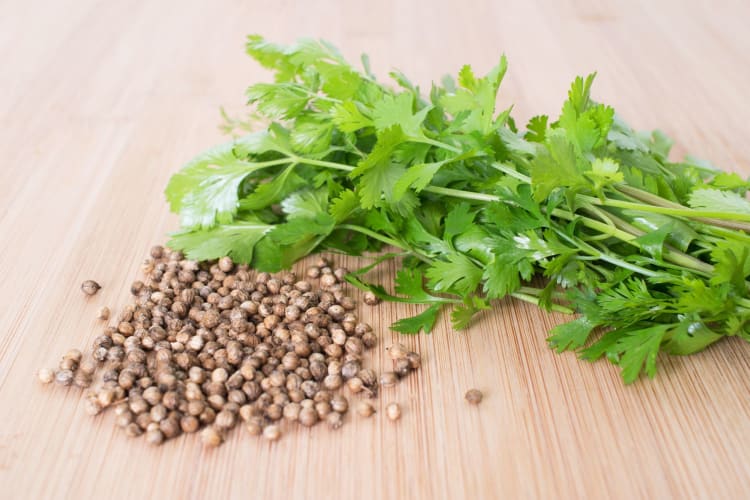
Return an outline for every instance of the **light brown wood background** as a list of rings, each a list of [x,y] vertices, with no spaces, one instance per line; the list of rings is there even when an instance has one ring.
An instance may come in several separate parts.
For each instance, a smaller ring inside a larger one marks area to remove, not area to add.
[[[278,444],[262,442],[237,429],[222,448],[205,452],[194,436],[182,437],[155,449],[114,429],[114,416],[86,417],[78,390],[39,386],[33,375],[40,366],[53,366],[66,348],[87,346],[102,326],[94,319],[98,306],[123,304],[148,248],[177,226],[161,195],[169,175],[196,152],[220,140],[218,107],[241,111],[245,86],[269,76],[243,55],[243,36],[254,31],[285,43],[303,35],[329,38],[353,59],[366,50],[378,75],[395,66],[425,85],[468,62],[485,71],[506,51],[511,65],[500,100],[515,103],[519,119],[538,112],[557,112],[573,76],[598,69],[595,98],[610,103],[638,128],[660,127],[676,138],[678,153],[689,150],[727,168],[750,174],[750,36],[746,26],[750,5],[745,1],[626,1],[584,0],[510,2],[476,1],[184,1],[0,0],[0,466],[0,495],[3,499],[68,498],[540,498],[748,498],[750,488],[750,345],[730,340],[688,359],[663,359],[657,379],[623,387],[616,369],[605,362],[590,364],[552,353],[545,345],[546,330],[563,319],[518,302],[500,302],[468,331],[456,333],[443,318],[433,335],[401,339],[424,354],[425,368],[395,389],[385,390],[379,404],[398,400],[405,409],[400,422],[349,417],[338,433],[322,427],[289,432]],[[372,363],[384,363],[382,346],[395,338],[386,325],[414,308],[389,306],[362,311],[383,337]],[[87,277],[100,281],[105,288],[88,301],[77,288]],[[468,407],[461,397],[472,386],[487,394],[481,407]]]

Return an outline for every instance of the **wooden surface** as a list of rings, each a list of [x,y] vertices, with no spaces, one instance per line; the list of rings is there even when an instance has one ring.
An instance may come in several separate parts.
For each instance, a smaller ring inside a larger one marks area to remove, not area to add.
[[[552,353],[545,345],[546,330],[563,319],[518,302],[501,302],[466,332],[454,333],[443,318],[434,334],[404,339],[424,355],[425,368],[395,389],[385,390],[379,404],[398,400],[405,409],[400,422],[349,417],[338,433],[321,427],[290,432],[277,444],[264,443],[237,429],[224,447],[206,452],[192,435],[153,449],[115,429],[113,416],[86,417],[78,389],[40,387],[33,375],[40,366],[54,366],[66,348],[88,346],[102,326],[94,319],[97,307],[122,305],[147,249],[177,227],[161,195],[169,175],[196,152],[220,140],[218,106],[240,111],[246,85],[269,76],[243,55],[243,35],[255,31],[285,43],[301,35],[328,37],[351,59],[367,50],[378,75],[395,66],[425,85],[468,62],[485,71],[505,51],[511,67],[502,91],[502,103],[515,102],[518,119],[539,112],[557,112],[573,76],[598,69],[595,98],[610,103],[638,128],[660,127],[677,139],[678,154],[687,149],[729,169],[750,173],[749,145],[750,4],[741,0],[716,2],[584,0],[505,2],[397,1],[202,2],[182,1],[7,0],[0,2],[0,274],[0,495],[1,499],[66,498],[455,498],[747,498],[750,492],[750,347],[739,341],[727,341],[689,359],[663,359],[657,379],[623,387],[616,369],[605,362],[590,364]],[[390,306],[362,311],[383,338],[372,359],[377,367],[384,361],[382,346],[395,338],[386,325],[413,308]],[[91,277],[105,286],[98,295],[86,301],[77,286]],[[480,408],[468,407],[461,397],[472,386],[487,394]]]

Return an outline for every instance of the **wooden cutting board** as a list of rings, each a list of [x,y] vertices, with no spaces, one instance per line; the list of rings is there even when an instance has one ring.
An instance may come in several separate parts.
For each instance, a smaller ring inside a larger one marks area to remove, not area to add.
[[[281,441],[269,445],[237,429],[220,449],[204,451],[195,436],[182,437],[155,449],[114,429],[114,416],[86,417],[79,390],[40,386],[33,377],[38,367],[54,366],[66,348],[88,346],[102,326],[94,314],[102,304],[118,311],[149,247],[177,227],[161,195],[169,175],[192,155],[220,140],[218,107],[240,113],[246,85],[270,77],[243,55],[243,36],[254,31],[286,43],[301,35],[327,37],[352,59],[367,50],[378,75],[395,66],[423,85],[468,63],[486,71],[504,50],[511,62],[500,103],[514,103],[519,122],[538,112],[556,113],[574,75],[599,70],[594,94],[639,128],[660,127],[677,139],[676,154],[689,150],[726,168],[749,174],[750,72],[750,4],[743,2],[630,1],[580,0],[520,2],[382,1],[176,1],[12,0],[3,2],[0,27],[0,277],[0,498],[419,498],[747,498],[750,494],[750,347],[735,338],[689,358],[664,358],[656,379],[623,387],[616,368],[604,362],[591,364],[551,352],[544,343],[547,330],[564,319],[515,301],[500,301],[467,331],[454,332],[443,318],[433,334],[400,338],[425,357],[424,368],[394,389],[384,391],[378,405],[397,400],[405,410],[397,424],[379,414],[370,420],[348,415],[343,429],[289,429]],[[386,366],[382,347],[396,338],[387,326],[417,308],[384,304],[361,312],[382,337],[371,357],[373,367]],[[94,298],[84,299],[77,286],[90,277],[105,287]],[[480,407],[469,407],[461,398],[473,386],[487,395]],[[386,267],[377,278],[387,283],[393,270]]]

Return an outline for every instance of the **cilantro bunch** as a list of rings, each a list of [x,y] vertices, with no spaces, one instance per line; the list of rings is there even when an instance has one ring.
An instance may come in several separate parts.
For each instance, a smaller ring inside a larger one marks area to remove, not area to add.
[[[448,306],[455,329],[465,328],[476,313],[489,308],[492,300],[510,295],[549,310],[580,313],[574,320],[554,328],[548,341],[557,351],[576,350],[584,360],[606,358],[620,366],[625,383],[634,381],[642,371],[653,377],[658,352],[682,355],[697,352],[727,335],[750,339],[750,301],[747,278],[750,273],[750,204],[744,196],[750,184],[735,173],[725,173],[691,157],[676,163],[668,158],[671,142],[662,132],[636,133],[608,106],[593,101],[589,92],[595,75],[575,79],[558,117],[535,116],[520,130],[508,110],[495,110],[496,96],[507,68],[505,57],[483,77],[464,65],[455,82],[448,77],[424,95],[402,73],[390,73],[394,87],[377,82],[364,56],[361,70],[355,69],[327,42],[306,40],[284,47],[251,35],[247,43],[248,54],[274,73],[274,83],[256,83],[247,90],[251,119],[227,121],[228,130],[258,130],[202,152],[172,177],[165,193],[182,226],[168,244],[194,259],[212,259],[227,255],[267,272],[285,268],[306,255],[325,249],[356,255],[378,252],[374,263],[348,276],[350,282],[387,300],[426,305],[424,311],[391,326],[402,333],[430,332],[440,311]],[[401,262],[393,293],[363,280],[364,274],[388,258]]]

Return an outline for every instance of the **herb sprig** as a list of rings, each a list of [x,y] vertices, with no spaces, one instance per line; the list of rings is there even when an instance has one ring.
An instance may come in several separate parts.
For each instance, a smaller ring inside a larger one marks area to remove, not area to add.
[[[276,45],[254,35],[248,38],[247,53],[274,73],[274,82],[254,84],[247,91],[252,121],[227,120],[227,129],[260,129],[204,151],[173,176],[165,192],[173,211],[180,215],[182,230],[171,237],[170,246],[197,260],[228,256],[267,271],[276,271],[315,251],[331,249],[354,255],[396,249],[377,258],[374,265],[397,257],[402,264],[392,293],[361,278],[373,265],[348,276],[351,283],[384,299],[426,305],[422,314],[396,322],[392,328],[403,333],[430,332],[442,308],[450,307],[454,328],[465,328],[476,314],[490,307],[490,301],[509,295],[547,309],[580,314],[576,319],[552,329],[548,344],[558,351],[575,350],[587,361],[605,357],[620,366],[625,382],[632,382],[643,372],[653,377],[659,352],[682,355],[698,352],[723,337],[738,335],[750,341],[750,299],[747,279],[750,274],[750,204],[745,197],[749,181],[691,158],[676,162],[669,159],[671,141],[662,132],[636,133],[611,108],[590,98],[594,74],[574,80],[559,116],[537,115],[519,130],[509,109],[495,110],[496,98],[508,65],[504,57],[484,76],[476,75],[469,65],[460,69],[456,82],[448,78],[425,95],[401,73],[391,73],[395,88],[376,82],[365,56],[358,71],[325,41],[303,40],[291,46]],[[542,287],[530,286],[534,277],[544,277]]]

